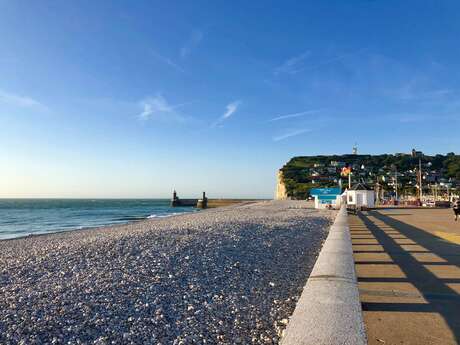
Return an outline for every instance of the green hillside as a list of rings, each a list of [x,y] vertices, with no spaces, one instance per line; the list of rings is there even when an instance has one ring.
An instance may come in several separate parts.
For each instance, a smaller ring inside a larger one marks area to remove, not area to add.
[[[283,175],[288,195],[293,198],[302,199],[308,197],[310,188],[316,188],[338,186],[341,168],[346,165],[352,167],[353,171],[352,178],[353,182],[363,182],[373,187],[377,181],[389,194],[394,190],[396,185],[395,181],[397,176],[399,195],[417,195],[417,168],[421,159],[422,167],[423,187],[428,189],[434,185],[439,186],[440,190],[449,188],[454,191],[458,186],[460,181],[460,155],[451,154],[430,156],[415,151],[411,154],[356,155],[352,154],[342,155],[299,156],[293,158],[282,167]],[[343,187],[348,186],[348,179],[342,177]]]

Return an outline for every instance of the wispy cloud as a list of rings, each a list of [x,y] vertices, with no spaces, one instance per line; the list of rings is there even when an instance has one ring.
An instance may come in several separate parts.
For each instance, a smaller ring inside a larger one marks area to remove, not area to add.
[[[194,30],[189,38],[181,48],[180,50],[180,54],[181,58],[184,58],[188,56],[192,51],[194,49],[199,45],[202,40],[204,36],[203,32],[199,30]]]
[[[309,129],[298,129],[300,130],[295,130],[281,134],[283,135],[273,137],[273,141],[279,141],[284,140],[291,137],[297,136],[304,133],[311,132],[311,130]]]
[[[222,119],[226,119],[233,115],[237,110],[238,108],[241,103],[241,101],[234,101],[226,106],[227,111],[223,114]]]
[[[411,124],[420,123],[425,125],[429,122],[450,121],[457,119],[460,119],[458,112],[447,113],[441,111],[438,113],[402,113],[382,115],[381,117],[387,119],[391,121],[395,121],[399,122],[403,124]]]
[[[308,66],[304,66],[306,67],[301,70],[309,70],[317,68],[334,63],[341,60],[360,54],[368,50],[368,48],[363,48],[356,51],[339,55],[332,57],[328,59],[324,59],[324,60],[319,62],[319,63]]]
[[[294,113],[283,115],[279,115],[269,120],[268,122],[271,122],[278,121],[291,118],[295,118],[304,116],[312,114],[320,113],[323,110],[307,110],[309,111],[297,112],[299,113]]]
[[[303,69],[304,61],[311,55],[311,51],[306,51],[301,54],[290,58],[285,61],[279,66],[274,69],[274,74],[277,75],[285,73],[288,74],[295,74],[302,70]]]
[[[153,50],[150,50],[151,55],[155,57],[158,60],[162,62],[176,70],[182,73],[185,73],[185,70],[171,59],[162,55],[158,53]]]
[[[191,102],[172,105],[160,94],[158,94],[153,97],[149,97],[139,102],[139,106],[141,107],[142,111],[137,116],[142,120],[158,119],[159,120],[179,122],[184,122],[185,118],[177,109]]]
[[[226,106],[226,110],[224,114],[213,124],[213,126],[217,126],[230,117],[237,111],[242,102],[239,100],[237,100],[230,103]]]
[[[311,70],[325,66],[353,56],[358,55],[368,50],[368,48],[362,48],[355,51],[348,53],[337,55],[330,58],[327,58],[315,63],[306,64],[304,60],[312,54],[308,51],[300,55],[287,60],[284,64],[279,67],[275,69],[275,75],[282,73],[296,74],[304,71]]]
[[[456,96],[454,90],[448,89],[422,89],[417,80],[413,79],[401,86],[401,87],[390,90],[389,93],[393,95],[398,99],[404,101],[445,101],[450,96]]]
[[[30,97],[16,94],[0,90],[0,104],[5,104],[17,107],[26,108],[32,108],[44,110],[48,108],[45,105],[38,101]]]

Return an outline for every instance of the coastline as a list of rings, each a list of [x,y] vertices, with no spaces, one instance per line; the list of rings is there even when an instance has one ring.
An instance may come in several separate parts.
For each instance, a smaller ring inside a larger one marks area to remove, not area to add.
[[[1,342],[10,343],[19,340],[31,341],[35,340],[52,341],[53,337],[64,342],[95,342],[136,343],[151,339],[163,343],[186,341],[206,341],[219,344],[247,343],[264,344],[277,342],[320,250],[335,213],[310,209],[308,203],[293,201],[265,201],[255,203],[234,205],[159,219],[149,219],[127,224],[34,236],[0,242],[0,260],[3,268],[0,272],[0,289],[5,297],[0,303]],[[42,317],[36,319],[37,311]]]
[[[0,243],[4,241],[11,241],[30,238],[42,237],[50,235],[54,235],[73,232],[72,233],[84,232],[94,230],[101,230],[105,228],[112,228],[123,227],[132,224],[159,219],[163,219],[182,216],[191,213],[203,212],[199,210],[192,212],[185,212],[174,214],[162,216],[154,217],[148,216],[144,218],[140,219],[132,220],[128,220],[125,222],[111,223],[104,225],[88,226],[72,229],[63,230],[63,229],[48,232],[44,233],[35,233],[9,238],[0,238]]]
[[[106,222],[105,224],[76,226],[72,227],[60,227],[58,226],[54,229],[42,232],[38,232],[26,233],[9,237],[0,237],[0,241],[8,241],[23,238],[33,237],[61,233],[79,231],[87,231],[93,229],[98,229],[107,227],[111,227],[128,225],[132,223],[140,222],[155,219],[159,219],[168,218],[190,213],[202,212],[203,209],[192,207],[180,208],[175,212],[160,214],[152,214],[144,216],[126,216],[120,219],[115,218]],[[261,199],[209,199],[208,209],[220,208],[229,206],[253,203],[267,200]],[[72,201],[78,200],[91,201],[95,200],[104,201],[109,200],[124,201],[151,200],[149,199],[64,199],[47,199],[42,200],[65,201],[71,200]],[[150,199],[153,201],[167,201],[169,205],[169,200],[165,199]],[[29,201],[36,201],[42,199],[23,199]],[[22,199],[0,199],[1,200],[22,200]],[[169,208],[169,210],[173,210],[176,208]],[[1,228],[0,230],[0,235],[2,235]]]

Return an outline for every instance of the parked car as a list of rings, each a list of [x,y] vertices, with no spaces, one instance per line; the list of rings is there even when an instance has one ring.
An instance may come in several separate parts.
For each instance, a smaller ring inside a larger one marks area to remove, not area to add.
[[[431,200],[429,200],[425,201],[422,205],[424,207],[435,207],[435,202]]]

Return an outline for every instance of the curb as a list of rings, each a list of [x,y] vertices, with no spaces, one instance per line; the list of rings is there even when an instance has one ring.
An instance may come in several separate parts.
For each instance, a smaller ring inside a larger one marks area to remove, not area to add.
[[[367,340],[364,325],[355,270],[351,240],[348,224],[346,207],[342,207],[336,217],[314,267],[301,295],[281,341],[281,345],[367,345]]]

